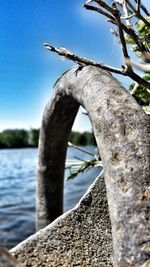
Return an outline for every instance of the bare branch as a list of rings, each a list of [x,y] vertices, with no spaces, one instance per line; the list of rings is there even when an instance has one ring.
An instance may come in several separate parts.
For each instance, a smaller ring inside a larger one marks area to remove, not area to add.
[[[103,10],[95,6],[92,6],[90,5],[85,4],[82,6],[88,10],[95,11],[107,17],[112,20],[116,19],[111,15]]]
[[[127,58],[126,60],[126,64],[129,66],[132,66],[144,72],[150,72],[150,64],[149,63],[145,64],[147,63],[137,63]]]
[[[124,57],[124,61],[125,59],[125,58],[129,58],[128,52],[127,49],[126,42],[124,37],[124,33],[122,28],[122,24],[120,18],[120,13],[118,9],[117,8],[116,4],[114,2],[113,6],[114,8],[113,14],[115,18],[118,28],[119,32],[119,36],[122,50]],[[131,69],[132,67],[128,65],[126,65],[126,67]]]
[[[150,14],[144,5],[141,3],[140,6],[144,13],[148,16],[150,16]],[[140,0],[134,0],[138,5],[138,1]]]
[[[137,17],[142,20],[145,24],[146,25],[150,28],[150,23],[142,16],[138,10],[138,9],[135,8],[129,0],[126,0],[127,3],[134,12]]]
[[[150,52],[143,52],[142,54],[142,58],[144,62],[149,63],[150,63]]]
[[[93,0],[93,2],[95,2],[102,7],[112,14],[113,14],[113,8],[103,1],[101,0]]]
[[[133,29],[127,25],[127,26],[123,23],[121,21],[119,11],[114,3],[112,7],[105,3],[104,1],[100,0],[90,0],[85,3],[97,2],[96,3],[104,9],[102,9],[98,7],[85,4],[84,7],[88,10],[96,11],[97,12],[105,16],[114,24],[118,27],[119,31],[119,35],[121,43],[123,54],[125,59],[129,57],[128,53],[124,36],[124,32],[130,36],[134,41],[139,48],[140,52],[145,52],[149,51],[147,49],[139,39],[137,35]],[[45,44],[46,48],[47,48],[52,51],[57,53],[61,56],[65,57],[73,61],[82,66],[93,65],[91,66],[96,66],[108,71],[126,76],[128,76],[135,81],[148,88],[150,88],[150,84],[146,81],[141,78],[138,74],[137,74],[133,72],[131,64],[127,64],[126,67],[122,67],[122,69],[114,68],[110,66],[105,65],[105,64],[84,58],[76,55],[66,49],[59,49],[52,46],[48,44]],[[125,63],[126,65],[126,60]]]
[[[72,147],[85,153],[91,156],[96,158],[98,161],[98,159],[97,155],[86,150],[80,147],[75,145],[70,142],[68,142],[68,146],[71,147]]]
[[[135,94],[139,86],[140,85],[136,82],[135,81],[133,89],[132,90],[131,92],[130,90],[130,94],[133,95]]]
[[[129,35],[138,47],[141,52],[148,52],[148,50],[144,44],[139,40],[138,36],[132,27],[128,27],[124,24],[122,22],[121,26],[124,31]],[[110,20],[108,21],[116,25],[116,21],[115,23],[114,20]]]
[[[112,66],[105,65],[101,63],[91,60],[90,60],[86,58],[80,57],[74,54],[68,50],[63,48],[64,49],[59,48],[61,49],[56,48],[53,46],[49,44],[46,43],[44,44],[47,49],[60,55],[61,56],[63,56],[77,63],[78,64],[85,66],[92,65],[90,66],[95,66],[110,72],[120,74],[126,76],[128,76],[135,81],[146,87],[150,89],[150,83],[149,83],[143,79],[138,75],[132,71],[132,70],[128,68],[129,69],[121,69],[110,67]]]
[[[150,89],[150,83],[145,80],[138,75],[133,71],[131,72],[130,72],[127,74],[126,75],[130,77],[130,78],[138,83],[143,86],[149,89]]]
[[[49,50],[53,52],[55,52],[61,56],[63,56],[77,63],[78,64],[85,66],[89,65],[96,66],[105,70],[115,73],[119,74],[126,75],[126,72],[125,74],[124,69],[120,69],[106,65],[102,63],[87,59],[88,58],[80,57],[78,56],[69,51],[70,50],[64,49],[59,48],[61,49],[56,48],[49,44],[45,43],[44,46]]]
[[[132,27],[127,27],[125,24],[121,23],[121,26],[126,33],[131,37],[138,47],[141,52],[144,51],[148,51],[148,50],[139,39],[137,35]],[[116,23],[115,19],[113,15],[108,13],[109,12],[104,11],[101,9],[97,7],[93,6],[92,6],[85,4],[84,7],[88,10],[95,11],[105,16],[110,20],[108,21],[116,25]],[[114,13],[114,10],[113,11]]]
[[[136,9],[138,13],[140,13],[141,1],[142,0],[137,0],[137,5]]]
[[[136,15],[135,14],[134,12],[133,14],[126,16],[122,17],[124,16],[121,16],[121,19],[129,20]],[[131,26],[131,25],[132,24],[128,25]],[[127,24],[127,23],[126,22],[126,24]]]
[[[136,13],[132,14],[129,18],[129,13],[128,15],[129,11],[128,10],[126,1],[122,1],[122,3],[125,19],[126,17],[126,25],[130,27],[131,26],[130,22],[130,18]]]

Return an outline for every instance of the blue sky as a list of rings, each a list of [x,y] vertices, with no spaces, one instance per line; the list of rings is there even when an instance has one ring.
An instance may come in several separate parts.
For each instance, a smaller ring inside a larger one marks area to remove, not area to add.
[[[77,0],[20,0],[0,0],[0,130],[8,128],[21,128],[40,127],[40,124],[44,108],[51,95],[53,85],[58,77],[66,70],[75,64],[68,61],[61,61],[57,55],[50,52],[44,48],[43,43],[48,42],[58,47],[63,46],[73,51],[77,54],[105,62],[116,66],[120,66],[121,58],[121,53],[117,51],[118,46],[110,32],[109,25],[107,25],[104,18],[97,14],[83,9],[82,5],[85,1]],[[76,122],[74,129],[76,130],[80,129],[85,130],[89,127],[85,116],[80,115]],[[128,80],[123,79],[124,84],[129,84]]]

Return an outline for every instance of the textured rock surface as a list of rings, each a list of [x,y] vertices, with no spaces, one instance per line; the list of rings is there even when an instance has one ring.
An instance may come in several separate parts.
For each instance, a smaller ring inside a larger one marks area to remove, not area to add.
[[[111,74],[105,71],[92,66],[88,66],[77,72],[75,68],[65,73],[56,83],[54,95],[47,105],[43,117],[40,135],[39,158],[37,186],[37,227],[39,229],[47,225],[55,218],[62,213],[63,193],[63,179],[65,159],[67,143],[74,119],[78,110],[79,104],[85,107],[91,121],[99,152],[103,163],[105,180],[112,228],[113,244],[115,267],[140,267],[147,263],[150,256],[149,246],[150,240],[149,234],[150,226],[150,211],[149,207],[150,193],[150,179],[149,175],[150,171],[149,156],[150,149],[149,142],[149,127],[150,123],[149,118],[135,100]]]
[[[66,267],[70,266],[101,267],[112,266],[112,250],[111,229],[108,211],[105,186],[103,174],[96,179],[94,183],[76,207],[71,211],[66,213],[57,219],[55,221],[45,228],[18,245],[10,251],[19,261],[24,263],[28,267],[59,267],[61,266]]]
[[[128,92],[124,89],[120,83],[107,72],[94,67],[88,66],[77,72],[73,69],[63,75],[58,81],[55,87],[55,92],[53,97],[48,104],[44,112],[40,134],[39,157],[37,191],[37,224],[38,228],[42,228],[62,213],[63,187],[63,180],[64,168],[67,144],[72,125],[80,104],[85,108],[90,118],[104,169],[104,175],[107,191],[107,196],[112,228],[113,245],[114,255],[114,267],[145,267],[149,266],[150,250],[149,242],[150,218],[149,199],[150,201],[149,154],[150,150],[149,143],[149,119],[142,109]],[[51,224],[12,250],[12,252],[20,261],[25,263],[27,267],[52,266],[85,266],[100,267],[112,265],[110,254],[112,254],[110,227],[106,205],[106,198],[102,192],[105,191],[104,183],[99,178],[89,193],[82,200],[78,207],[66,214],[60,217]]]
[[[14,257],[11,256],[13,255],[9,255],[11,254],[7,251],[8,250],[2,247],[0,247],[0,267],[26,267],[23,265],[18,263]]]

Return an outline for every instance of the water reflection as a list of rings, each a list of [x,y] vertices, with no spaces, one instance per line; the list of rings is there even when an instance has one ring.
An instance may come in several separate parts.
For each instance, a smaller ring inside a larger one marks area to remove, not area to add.
[[[12,247],[35,232],[35,182],[37,163],[37,149],[5,149],[0,151],[0,245],[6,246],[8,248]],[[81,175],[78,175],[74,180],[65,181],[64,196],[64,210],[66,211],[74,207],[98,174],[99,172],[98,168],[94,168],[89,171]],[[67,159],[72,160],[75,156],[84,159],[91,158],[83,153],[72,148],[68,148]],[[88,147],[89,150],[92,151],[96,148],[93,147]]]

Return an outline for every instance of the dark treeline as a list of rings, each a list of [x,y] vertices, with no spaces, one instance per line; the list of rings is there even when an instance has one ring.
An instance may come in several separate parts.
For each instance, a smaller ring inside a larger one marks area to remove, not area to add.
[[[70,137],[69,141],[75,145],[79,145],[83,146],[88,145],[94,145],[95,147],[96,143],[95,138],[93,133],[87,132],[80,133],[78,132],[72,131]]]
[[[32,147],[36,147],[38,146],[39,130],[37,129],[32,129],[29,131],[22,129],[7,129],[0,133],[0,148],[19,148]]]
[[[30,129],[29,131],[22,129],[7,129],[0,133],[0,148],[20,148],[33,147],[37,147],[38,145],[39,133],[39,129]],[[77,145],[85,146],[86,145],[95,145],[95,139],[93,134],[89,132],[80,133],[78,132],[71,132],[70,139],[69,141],[74,144]]]

